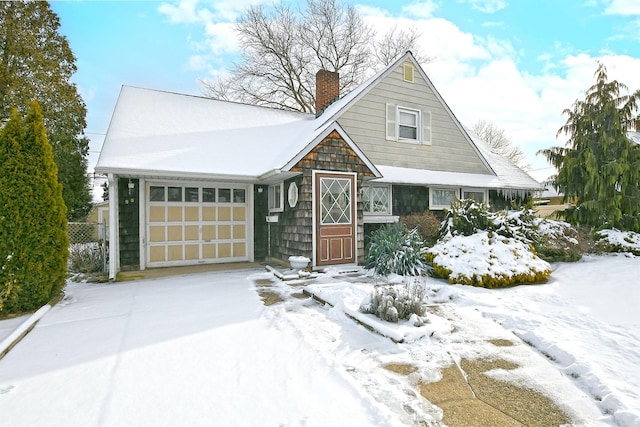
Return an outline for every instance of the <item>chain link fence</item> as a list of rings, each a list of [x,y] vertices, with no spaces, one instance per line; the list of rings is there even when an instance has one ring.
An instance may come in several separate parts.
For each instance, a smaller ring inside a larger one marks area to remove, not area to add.
[[[107,227],[105,223],[75,222],[68,222],[68,231],[70,244],[69,253],[69,271],[73,273],[96,273],[108,271],[108,252]]]

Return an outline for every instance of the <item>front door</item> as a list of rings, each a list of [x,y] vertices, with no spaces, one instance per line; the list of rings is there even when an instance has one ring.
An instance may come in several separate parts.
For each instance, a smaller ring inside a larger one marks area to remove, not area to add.
[[[315,205],[316,243],[316,264],[320,266],[338,264],[355,263],[356,223],[356,199],[355,174],[322,172],[316,172],[315,177],[315,193],[316,201]]]

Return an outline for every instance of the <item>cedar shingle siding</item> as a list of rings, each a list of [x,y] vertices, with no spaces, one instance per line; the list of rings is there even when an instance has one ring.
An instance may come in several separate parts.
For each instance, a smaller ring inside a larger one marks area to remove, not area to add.
[[[312,194],[313,170],[348,172],[357,172],[357,207],[358,263],[362,264],[364,260],[363,225],[363,219],[362,202],[359,190],[361,186],[363,177],[373,177],[374,175],[355,152],[347,144],[338,133],[334,131],[329,135],[290,170],[294,172],[302,172],[301,176],[285,181],[284,191],[286,196],[290,183],[295,182],[298,187],[299,193],[298,204],[292,209],[285,200],[284,212],[280,213],[279,223],[271,223],[271,256],[285,261],[291,255],[313,257],[313,225]]]

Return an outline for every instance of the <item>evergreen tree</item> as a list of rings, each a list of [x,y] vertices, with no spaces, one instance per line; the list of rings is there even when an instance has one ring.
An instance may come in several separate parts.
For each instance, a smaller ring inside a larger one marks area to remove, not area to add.
[[[58,16],[52,11],[47,1],[10,1],[0,3],[0,120],[5,121],[9,119],[13,105],[22,113],[26,112],[28,104],[33,98],[40,101],[49,140],[53,148],[60,181],[63,185],[63,196],[68,209],[69,220],[77,220],[85,217],[91,207],[92,198],[87,170],[88,140],[82,135],[86,126],[86,107],[70,78],[76,70],[75,59],[66,38],[58,33],[60,25]]]
[[[14,108],[9,120],[0,132],[0,225],[0,312],[18,312],[36,309],[60,292],[64,286],[69,243],[67,231],[66,208],[62,195],[62,186],[58,181],[52,148],[47,139],[42,113],[38,103],[33,100],[23,120]]]
[[[640,90],[630,95],[621,94],[628,89],[624,84],[614,80],[609,83],[605,66],[599,62],[595,75],[596,83],[587,91],[584,101],[577,100],[571,109],[563,110],[568,117],[565,124],[557,133],[570,135],[565,147],[554,147],[541,151],[558,171],[554,184],[564,195],[565,201],[576,200],[576,207],[565,211],[566,220],[575,224],[583,224],[600,228],[614,227],[629,230],[640,231],[640,147],[629,140],[626,135],[637,114]]]

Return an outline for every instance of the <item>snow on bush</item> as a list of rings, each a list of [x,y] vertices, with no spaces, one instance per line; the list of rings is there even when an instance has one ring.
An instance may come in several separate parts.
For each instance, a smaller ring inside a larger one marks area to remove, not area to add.
[[[372,233],[364,267],[368,269],[373,269],[376,274],[383,276],[394,274],[405,276],[419,276],[427,272],[429,268],[426,264],[421,252],[423,243],[416,229],[409,230],[402,222],[391,224],[386,224]]]
[[[401,319],[409,320],[412,316],[418,316],[417,323],[421,322],[418,317],[425,314],[424,298],[425,294],[425,288],[424,283],[415,282],[411,284],[376,286],[373,292],[363,300],[359,309],[362,312],[366,314],[373,314],[383,320],[396,323]],[[421,326],[418,323],[414,326]]]
[[[447,278],[450,283],[464,284],[489,288],[495,288],[528,283],[544,283],[551,274],[551,268],[548,262],[544,261],[535,255],[530,246],[516,239],[506,237],[491,231],[479,231],[469,236],[458,235],[443,239],[433,247],[426,250],[424,254],[433,267],[434,273],[437,277]]]
[[[622,231],[615,229],[605,229],[597,232],[595,237],[599,239],[598,243],[600,248],[601,249],[608,252],[630,252],[637,256],[640,256],[640,234],[630,231]]]

